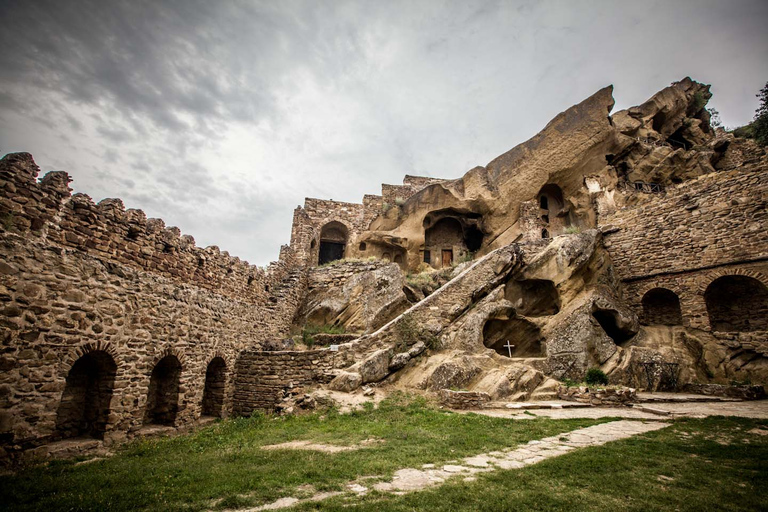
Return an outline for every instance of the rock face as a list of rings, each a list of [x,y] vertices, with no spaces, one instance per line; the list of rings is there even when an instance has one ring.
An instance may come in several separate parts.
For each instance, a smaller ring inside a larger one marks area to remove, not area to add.
[[[581,380],[589,367],[602,367],[614,382],[649,389],[677,389],[685,383],[744,379],[763,383],[768,380],[768,268],[764,262],[768,251],[765,199],[768,188],[766,151],[710,127],[706,104],[711,96],[708,86],[686,78],[660,91],[642,105],[609,115],[614,100],[608,87],[556,117],[542,132],[483,167],[473,168],[460,179],[419,181],[407,176],[403,187],[383,186],[381,200],[367,195],[357,215],[367,219],[348,232],[347,255],[398,256],[400,266],[413,270],[424,264],[440,269],[471,252],[476,260],[509,243],[519,251],[514,268],[500,278],[483,281],[459,277],[460,287],[449,283],[409,310],[441,349],[431,349],[428,358],[397,359],[391,379],[401,385],[435,390],[448,386],[488,392],[493,398],[551,393],[551,378]],[[396,340],[386,329],[372,333],[366,342],[378,348]],[[725,303],[725,291],[744,298],[731,305]],[[305,220],[310,226],[322,227],[311,214]],[[333,216],[333,205],[326,205],[325,218]],[[391,202],[394,193],[400,194],[396,209]],[[411,299],[420,294],[409,288]]]
[[[308,278],[308,292],[296,320],[297,324],[334,325],[341,326],[352,332],[371,332],[404,311],[410,305],[403,291],[404,279],[400,268],[395,264],[378,261],[341,261],[327,266],[311,269]]]
[[[497,401],[557,398],[558,379],[581,379],[590,367],[601,367],[613,383],[639,388],[672,390],[740,382],[761,385],[768,381],[768,157],[764,148],[710,127],[706,108],[710,87],[686,78],[665,88],[643,104],[611,115],[612,87],[607,87],[557,116],[536,136],[455,181],[406,175],[402,185],[383,185],[381,195],[366,195],[360,204],[310,199],[295,211],[290,243],[265,271],[214,247],[196,248],[193,238],[112,198],[96,204],[85,194],[70,194],[68,174],[54,171],[37,181],[38,168],[28,153],[5,155],[0,167],[0,462],[45,454],[48,443],[80,436],[93,437],[95,447],[120,442],[151,428],[185,428],[201,417],[283,409],[282,401],[309,386],[325,384],[349,392],[371,383],[435,391],[457,387]],[[298,352],[285,342],[291,329],[308,323],[340,325],[356,335],[326,339],[334,348]],[[434,290],[405,285],[402,271],[419,272],[431,267],[450,280]]]

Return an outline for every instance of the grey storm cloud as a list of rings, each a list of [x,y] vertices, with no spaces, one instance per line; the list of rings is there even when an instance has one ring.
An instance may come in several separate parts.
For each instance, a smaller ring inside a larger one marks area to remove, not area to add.
[[[200,245],[213,244],[260,265],[276,257],[280,244],[288,242],[293,208],[307,196],[359,202],[364,193],[375,193],[382,182],[398,183],[406,173],[454,178],[476,165],[482,165],[536,133],[559,112],[613,82],[618,109],[637,104],[672,81],[687,76],[713,85],[713,104],[728,126],[748,123],[756,106],[755,93],[768,81],[768,38],[764,29],[768,3],[759,0],[705,1],[549,1],[453,0],[367,1],[39,0],[0,0],[0,150],[31,152],[44,170],[66,170],[74,176],[74,188],[95,198],[122,197],[128,207],[140,208],[195,237]]]

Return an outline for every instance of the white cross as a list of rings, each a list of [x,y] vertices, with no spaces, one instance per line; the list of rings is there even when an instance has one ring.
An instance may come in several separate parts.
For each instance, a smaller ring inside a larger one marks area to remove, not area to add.
[[[507,340],[507,344],[505,345],[503,345],[503,347],[508,348],[510,359],[512,356],[511,349],[515,347],[515,345],[510,344],[509,340]]]

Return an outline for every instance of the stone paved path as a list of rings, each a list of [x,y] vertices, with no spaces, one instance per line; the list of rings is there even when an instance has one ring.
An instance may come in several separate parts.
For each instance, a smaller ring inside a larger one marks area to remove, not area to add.
[[[516,469],[564,454],[575,449],[601,445],[606,443],[665,428],[670,424],[657,421],[647,422],[620,420],[575,430],[550,437],[531,441],[524,445],[499,451],[495,451],[468,457],[456,462],[442,465],[426,464],[419,468],[406,468],[396,471],[391,481],[375,483],[372,488],[381,492],[397,494],[414,491],[441,484],[454,477],[462,477],[468,481],[473,480],[475,474],[503,469]],[[266,510],[274,510],[291,506],[307,501],[317,501],[342,494],[338,492],[318,494],[303,500],[290,497],[281,499],[272,503],[240,512],[254,512]],[[370,489],[358,481],[347,484],[348,490],[359,495],[367,493]]]

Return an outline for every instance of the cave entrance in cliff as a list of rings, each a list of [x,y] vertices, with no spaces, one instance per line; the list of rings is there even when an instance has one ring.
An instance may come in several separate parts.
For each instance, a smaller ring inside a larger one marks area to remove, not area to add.
[[[341,222],[333,221],[323,226],[320,233],[320,243],[318,260],[318,264],[321,265],[345,258],[344,257],[348,238],[348,230]]]
[[[643,316],[642,318],[644,325],[665,325],[669,326],[682,324],[682,315],[679,297],[673,291],[663,288],[654,288],[645,293],[642,299]]]
[[[542,344],[544,340],[539,328],[533,323],[521,318],[512,318],[510,319],[491,319],[486,322],[483,328],[483,342],[486,347],[495,350],[498,354],[509,357],[518,358],[536,358],[545,356]],[[511,351],[506,345],[512,345]]]
[[[707,288],[704,295],[711,328],[714,331],[733,332],[768,331],[768,288],[760,281],[752,277],[740,275],[730,275],[715,279]]]
[[[219,357],[215,357],[209,364],[207,368],[204,389],[202,405],[202,416],[221,417],[224,403],[226,383],[226,364],[223,358]]]
[[[592,316],[598,323],[603,330],[617,345],[622,346],[635,336],[635,332],[621,325],[618,312],[614,310],[607,310],[600,309],[593,311]]]
[[[559,219],[565,204],[561,188],[555,184],[547,184],[542,187],[537,195],[537,199],[539,206],[539,218],[542,224],[542,239],[550,238],[550,232],[551,228],[564,227],[568,220]]]
[[[148,397],[144,422],[148,424],[173,425],[178,411],[179,384],[182,367],[177,357],[173,355],[168,355],[159,361],[154,368],[151,375],[148,393]]]
[[[103,351],[93,351],[87,353],[78,359],[67,374],[65,388],[57,411],[56,426],[56,436],[63,439],[77,437],[90,437],[101,439],[106,429],[117,367],[111,355]]]
[[[671,135],[667,139],[667,141],[671,146],[684,149],[685,151],[690,150],[694,145],[688,140],[683,135],[686,129],[685,124],[679,128]]]

